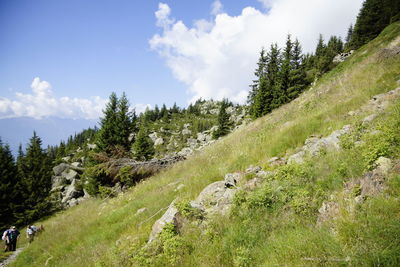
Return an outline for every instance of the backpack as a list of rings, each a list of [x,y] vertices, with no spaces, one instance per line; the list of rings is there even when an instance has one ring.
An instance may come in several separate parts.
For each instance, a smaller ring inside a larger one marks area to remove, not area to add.
[[[18,236],[18,232],[16,231],[10,231],[9,234],[9,241],[12,242],[16,240]]]

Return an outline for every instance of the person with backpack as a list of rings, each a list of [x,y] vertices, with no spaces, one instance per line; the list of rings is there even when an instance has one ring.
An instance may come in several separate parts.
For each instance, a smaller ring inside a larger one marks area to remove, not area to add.
[[[9,229],[8,229],[5,231],[4,232],[2,236],[2,240],[4,241],[5,248],[4,252],[5,252],[9,251],[9,247],[8,234]]]
[[[34,226],[28,226],[26,233],[27,233],[27,237],[29,242],[30,243],[34,241],[35,231],[36,233]]]
[[[12,226],[11,229],[8,230],[7,235],[8,240],[9,244],[9,251],[15,251],[16,249],[17,241],[19,237],[20,233],[16,228],[15,226]]]

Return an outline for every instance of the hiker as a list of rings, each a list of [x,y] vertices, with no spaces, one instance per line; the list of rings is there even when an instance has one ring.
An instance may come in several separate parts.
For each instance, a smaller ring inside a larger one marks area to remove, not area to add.
[[[8,248],[9,251],[15,251],[16,249],[17,240],[18,240],[20,233],[16,228],[15,226],[12,226],[11,229],[7,230]]]
[[[2,240],[4,241],[5,249],[4,251],[6,252],[9,251],[9,243],[7,233],[8,235],[8,229],[5,231],[4,232],[2,236]]]
[[[31,225],[33,226],[28,226],[26,233],[27,234],[26,236],[29,242],[30,243],[34,241],[35,231],[36,233],[35,228],[35,226]]]

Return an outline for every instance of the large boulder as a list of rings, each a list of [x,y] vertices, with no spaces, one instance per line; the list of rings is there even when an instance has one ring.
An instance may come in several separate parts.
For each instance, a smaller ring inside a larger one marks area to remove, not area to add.
[[[71,182],[78,177],[78,173],[74,170],[72,169],[68,169],[64,171],[61,175],[63,177],[68,181],[72,181]]]
[[[55,176],[60,176],[62,172],[63,172],[67,169],[69,168],[69,164],[65,163],[62,163],[54,167],[53,168],[53,172]]]
[[[230,209],[233,203],[233,198],[238,188],[229,188],[225,185],[225,181],[217,181],[207,186],[191,204],[192,206],[200,209],[208,215],[222,214],[223,215],[227,213]]]
[[[83,191],[84,190],[77,190],[76,187],[76,180],[74,179],[69,186],[66,187],[64,193],[63,192],[63,197],[61,201],[64,204],[71,200],[72,199],[74,199],[82,197],[85,195]]]

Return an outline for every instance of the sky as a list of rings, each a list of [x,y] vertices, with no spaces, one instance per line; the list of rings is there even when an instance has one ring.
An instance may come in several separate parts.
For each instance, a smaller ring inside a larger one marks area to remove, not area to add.
[[[38,120],[54,117],[66,119],[80,119],[95,120],[99,118],[110,94],[114,91],[119,95],[126,91],[132,107],[139,113],[149,106],[166,104],[171,107],[175,101],[181,107],[201,97],[205,99],[221,99],[225,97],[237,103],[245,102],[261,47],[267,47],[273,42],[283,45],[288,34],[299,39],[305,52],[313,52],[320,32],[327,38],[331,35],[345,36],[349,25],[355,21],[363,0],[200,0],[166,0],[162,1],[146,0],[0,0],[0,130],[2,126],[2,119],[26,117]]]

